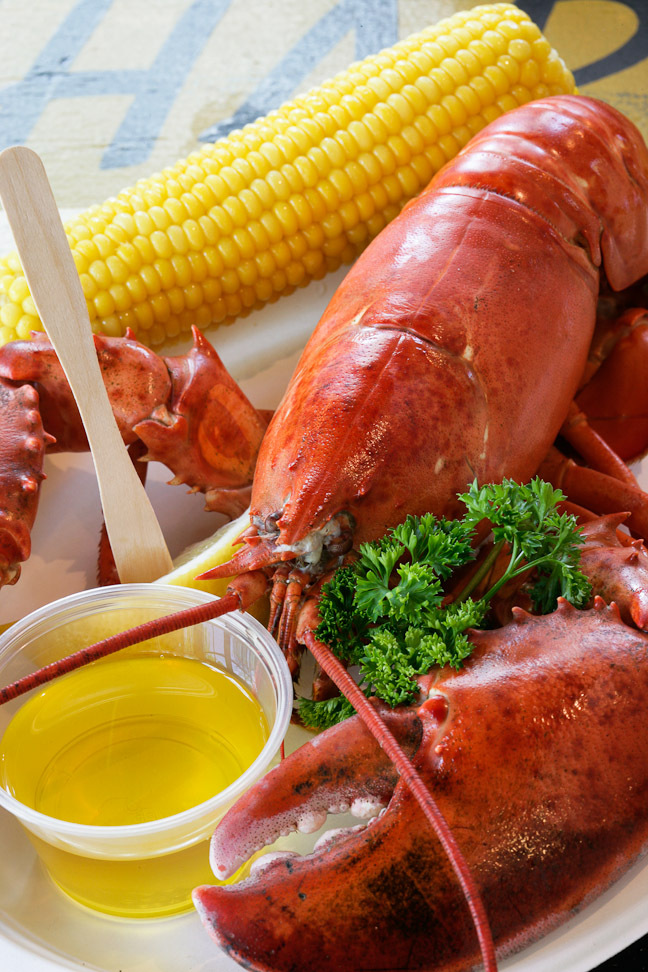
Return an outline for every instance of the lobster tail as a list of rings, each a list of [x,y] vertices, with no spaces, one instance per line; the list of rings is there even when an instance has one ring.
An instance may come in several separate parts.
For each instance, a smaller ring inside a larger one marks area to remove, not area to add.
[[[541,215],[548,225],[555,227],[564,240],[578,249],[569,253],[575,260],[581,256],[596,268],[603,263],[608,281],[615,290],[625,289],[648,271],[648,150],[638,130],[614,108],[588,98],[566,95],[532,102],[501,117],[480,132],[434,180],[435,190],[471,187],[518,201],[520,205]]]

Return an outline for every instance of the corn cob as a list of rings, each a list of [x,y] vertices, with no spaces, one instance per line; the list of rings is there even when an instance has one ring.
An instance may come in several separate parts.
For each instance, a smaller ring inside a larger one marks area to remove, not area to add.
[[[365,246],[477,131],[507,110],[533,99],[574,90],[573,76],[528,16],[511,4],[499,3],[462,12],[354,65],[330,81],[131,188],[68,223],[66,229],[95,331],[120,336],[130,326],[142,341],[152,347],[188,332],[193,323],[202,329],[231,320],[354,259]],[[16,254],[0,259],[0,345],[42,328]]]

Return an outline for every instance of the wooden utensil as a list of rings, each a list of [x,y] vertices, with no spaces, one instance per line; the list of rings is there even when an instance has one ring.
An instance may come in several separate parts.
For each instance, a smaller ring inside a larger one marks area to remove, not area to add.
[[[0,153],[0,193],[34,303],[70,384],[82,418],[93,457],[107,531],[121,582],[145,582],[154,580],[171,570],[172,563],[161,529],[147,495],[131,462],[115,421],[101,374],[95,349],[85,299],[60,217],[42,161],[36,153],[24,147],[11,147]]]

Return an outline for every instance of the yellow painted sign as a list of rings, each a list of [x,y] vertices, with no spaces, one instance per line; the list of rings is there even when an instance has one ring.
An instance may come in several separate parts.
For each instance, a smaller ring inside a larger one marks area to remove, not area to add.
[[[473,3],[462,0],[336,0],[155,0],[3,0],[0,12],[0,148],[15,143],[28,144],[43,156],[60,207],[85,208],[188,154],[194,148],[252,120],[360,59]],[[634,120],[648,138],[648,3],[644,0],[521,0],[519,6],[530,14],[575,73],[581,91],[611,102]]]

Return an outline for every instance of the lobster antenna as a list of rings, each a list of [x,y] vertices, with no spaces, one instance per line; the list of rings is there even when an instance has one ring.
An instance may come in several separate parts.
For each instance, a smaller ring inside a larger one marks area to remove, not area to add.
[[[438,838],[460,884],[470,911],[481,951],[485,972],[497,972],[497,964],[490,926],[480,894],[468,865],[445,819],[417,771],[405,754],[389,729],[344,667],[325,644],[317,639],[311,630],[307,629],[304,634],[305,644],[322,668],[351,703],[390,760],[394,763],[401,777],[418,803]]]
[[[0,706],[52,680],[106,656],[149,639],[210,620],[246,606],[237,592],[232,592],[219,599],[173,613],[159,618],[153,619],[84,648],[15,681],[0,690]]]

